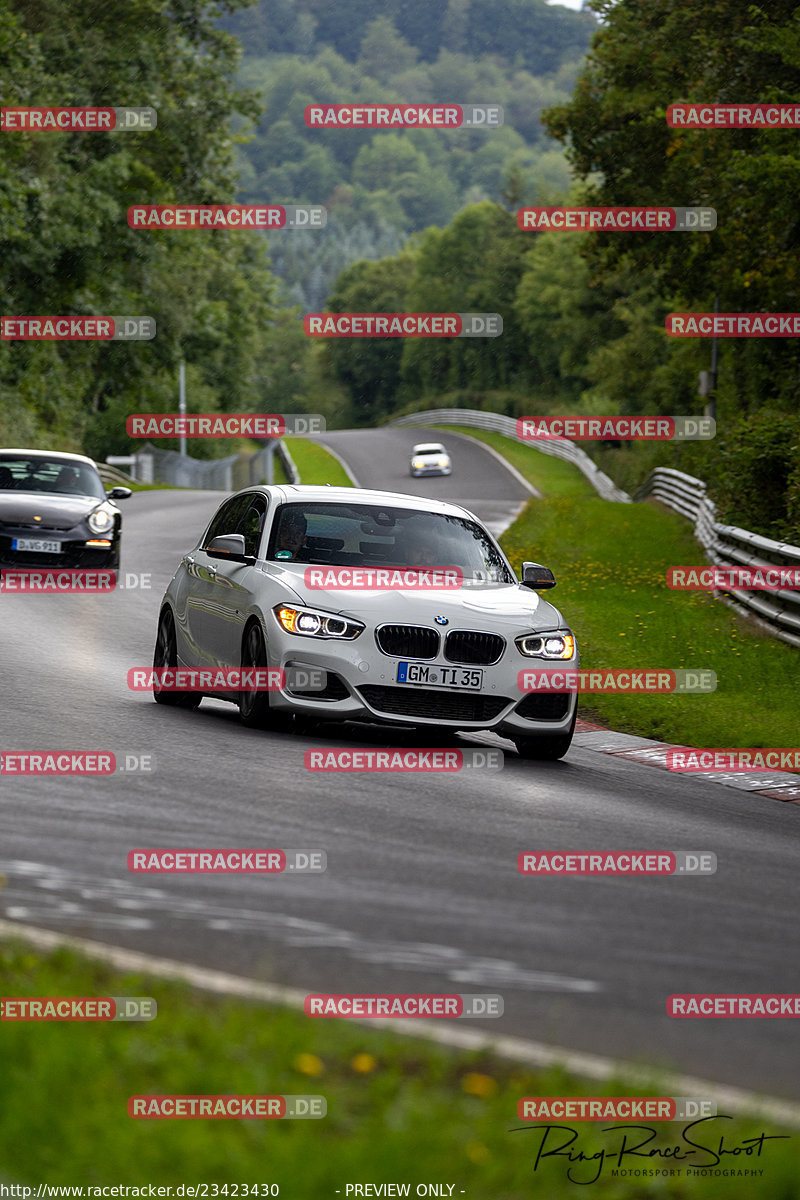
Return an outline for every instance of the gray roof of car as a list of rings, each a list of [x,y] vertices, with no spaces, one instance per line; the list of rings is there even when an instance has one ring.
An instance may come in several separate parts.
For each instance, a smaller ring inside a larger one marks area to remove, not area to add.
[[[0,447],[0,455],[17,455],[47,459],[64,459],[87,464],[96,468],[96,464],[90,457],[58,450],[45,450],[29,448],[10,448]]]
[[[429,498],[409,495],[404,493],[328,485],[260,485],[241,490],[266,493],[278,501],[290,503],[303,501],[329,503],[362,503],[406,508],[454,516],[473,516],[463,506]]]

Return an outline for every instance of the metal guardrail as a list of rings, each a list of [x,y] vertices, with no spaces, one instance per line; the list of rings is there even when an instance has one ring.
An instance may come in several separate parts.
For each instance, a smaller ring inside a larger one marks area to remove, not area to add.
[[[131,475],[127,474],[106,462],[97,464],[98,472],[104,485],[108,488],[118,485],[126,486],[134,481]]]
[[[695,536],[714,565],[761,568],[800,564],[800,547],[770,539],[740,528],[717,523],[715,505],[709,498],[703,481],[671,468],[655,468],[637,491],[634,501],[655,498],[693,522]],[[631,497],[615,485],[574,442],[564,439],[553,441],[534,441],[517,436],[515,419],[504,415],[464,409],[437,409],[408,415],[390,422],[391,426],[424,426],[453,424],[492,430],[531,446],[538,451],[573,463],[586,477],[601,497],[618,502],[631,502]],[[732,589],[716,592],[717,597],[743,611],[774,636],[794,646],[800,647],[800,592],[785,590],[769,592]]]
[[[389,422],[390,426],[454,424],[468,426],[493,431],[533,447],[543,453],[572,463],[589,481],[602,498],[615,502],[630,503],[631,497],[616,486],[606,474],[602,472],[587,454],[569,439],[545,440],[533,442],[518,435],[516,420],[506,415],[465,409],[436,409],[408,415]]]
[[[693,521],[695,535],[713,564],[723,566],[744,566],[763,569],[778,566],[794,566],[800,564],[800,547],[770,539],[743,529],[717,522],[715,504],[708,498],[704,481],[670,468],[655,468],[635,494],[634,500],[654,498]],[[769,592],[730,589],[718,593],[719,597],[743,609],[775,636],[792,645],[800,647],[800,592],[785,589]]]
[[[235,454],[221,459],[203,460],[181,455],[176,451],[164,450],[147,443],[132,456],[110,456],[113,464],[130,466],[131,476],[125,476],[112,464],[98,464],[102,478],[113,483],[160,483],[176,487],[232,492],[256,484],[273,482],[273,454],[278,454],[290,483],[300,483],[300,478],[296,466],[287,448],[281,440],[270,443],[251,455]]]

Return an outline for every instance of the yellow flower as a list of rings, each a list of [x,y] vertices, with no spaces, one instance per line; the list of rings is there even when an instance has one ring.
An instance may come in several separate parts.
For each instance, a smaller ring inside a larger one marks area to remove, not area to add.
[[[487,1098],[493,1095],[497,1092],[497,1084],[494,1079],[486,1075],[478,1073],[467,1073],[462,1080],[462,1089],[468,1094],[483,1098]]]
[[[469,1142],[465,1149],[466,1154],[470,1161],[478,1165],[483,1165],[488,1162],[491,1156],[489,1150],[484,1144],[476,1142]]]
[[[313,1076],[318,1076],[323,1073],[324,1069],[322,1061],[318,1056],[308,1053],[302,1053],[297,1055],[294,1061],[295,1069],[306,1075]]]
[[[377,1060],[370,1054],[364,1052],[355,1055],[350,1064],[355,1071],[359,1073],[366,1074],[372,1072],[377,1066]]]

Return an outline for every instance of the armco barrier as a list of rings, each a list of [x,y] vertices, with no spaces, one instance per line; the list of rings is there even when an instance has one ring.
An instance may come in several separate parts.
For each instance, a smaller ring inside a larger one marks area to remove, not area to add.
[[[277,439],[251,455],[237,454],[220,459],[200,460],[181,455],[176,451],[159,449],[148,443],[134,454],[126,457],[132,473],[128,478],[113,466],[100,463],[101,477],[112,484],[131,482],[156,483],[205,490],[235,491],[254,484],[273,482],[273,453],[279,455],[288,479],[293,483],[300,482],[298,471],[285,444]]]
[[[708,498],[704,482],[672,468],[655,468],[635,494],[634,500],[657,499],[693,522],[695,537],[715,565],[762,567],[800,564],[800,547],[772,540],[739,528],[717,523],[714,503]],[[531,446],[538,451],[573,463],[588,479],[602,498],[619,502],[631,502],[631,497],[616,487],[580,448],[567,439],[534,442],[517,436],[515,419],[506,415],[459,409],[436,409],[408,415],[390,422],[392,426],[424,426],[452,424],[494,431]],[[743,610],[774,636],[794,646],[800,646],[800,592],[782,590],[774,592],[731,590],[717,593],[719,598]]]
[[[763,568],[775,566],[794,566],[800,563],[800,547],[770,539],[736,527],[717,523],[714,503],[708,498],[703,481],[670,468],[655,468],[635,494],[635,501],[653,497],[693,521],[696,540],[704,547],[707,556],[715,565]],[[800,592],[785,590],[769,592],[730,589],[720,596],[745,609],[774,635],[795,646],[800,646]]]

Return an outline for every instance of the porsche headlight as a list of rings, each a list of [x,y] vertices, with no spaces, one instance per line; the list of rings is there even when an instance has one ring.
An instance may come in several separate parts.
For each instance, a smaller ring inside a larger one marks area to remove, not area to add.
[[[310,608],[285,605],[278,605],[273,610],[277,620],[285,631],[300,636],[352,640],[359,636],[365,626],[359,622],[334,614],[328,613]]]
[[[88,524],[93,533],[99,534],[104,533],[110,530],[113,525],[114,519],[111,513],[106,509],[102,508],[98,508],[88,516]]]
[[[575,654],[575,639],[572,634],[559,632],[536,635],[527,635],[515,640],[518,648],[523,655],[530,657],[538,657],[554,660],[567,660],[573,658]]]

